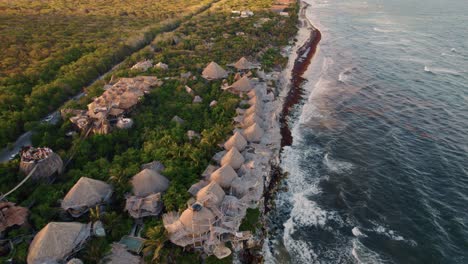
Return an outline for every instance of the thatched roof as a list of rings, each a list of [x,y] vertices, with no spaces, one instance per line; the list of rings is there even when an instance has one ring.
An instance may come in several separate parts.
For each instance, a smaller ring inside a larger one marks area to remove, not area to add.
[[[210,183],[206,180],[200,180],[200,181],[192,185],[188,190],[188,191],[191,195],[195,197],[198,192],[203,188],[209,184]]]
[[[153,61],[151,60],[145,60],[137,63],[130,68],[133,70],[137,70],[146,71],[150,68],[153,67]]]
[[[220,167],[212,165],[208,165],[206,169],[202,172],[202,177],[206,179],[209,179],[210,174]]]
[[[113,191],[111,186],[105,182],[85,177],[81,177],[76,184],[72,187],[63,200],[61,205],[64,210],[72,209],[76,209],[89,208],[109,199]]]
[[[165,168],[165,166],[159,161],[152,161],[152,162],[144,164],[141,166],[141,170],[148,169],[149,169],[153,170],[157,172],[162,172]]]
[[[15,206],[15,204],[10,202],[0,202],[0,232],[2,232],[6,230],[6,229],[15,225],[22,225],[27,222],[27,218],[30,211],[26,208],[18,206]]]
[[[153,170],[148,169],[144,169],[133,177],[131,180],[131,183],[133,187],[133,193],[137,196],[143,197],[151,194],[156,193],[163,192],[167,190],[169,186],[169,180],[157,172]]]
[[[208,184],[208,185],[204,187],[197,193],[196,197],[197,201],[201,203],[205,206],[210,207],[215,206],[219,206],[222,202],[224,198],[225,194],[223,190],[218,183],[217,183],[213,181]]]
[[[233,136],[232,136],[224,143],[224,147],[226,150],[230,150],[231,148],[235,147],[240,151],[244,150],[247,145],[247,142],[243,136],[239,132],[235,132]]]
[[[255,113],[253,113],[246,116],[245,116],[242,122],[242,127],[246,128],[251,126],[252,125],[256,123],[260,125],[263,124],[263,120]]]
[[[44,227],[34,238],[30,245],[27,260],[28,264],[41,264],[55,261],[58,262],[63,260],[72,252],[83,244],[90,235],[90,229],[88,225],[75,222],[51,222]]]
[[[230,86],[229,86],[225,89],[230,89],[234,91],[235,92],[247,92],[254,88],[251,82],[247,76],[243,76],[242,78],[235,82]]]
[[[239,70],[245,70],[257,68],[257,65],[255,65],[247,60],[245,57],[243,57],[237,61],[234,65],[235,68]]]
[[[183,119],[176,115],[170,120],[177,123],[181,125],[185,122]]]
[[[193,102],[194,103],[200,103],[204,100],[199,96],[198,95],[194,97]]]
[[[215,215],[208,209],[204,207],[197,211],[191,207],[187,208],[181,215],[179,219],[182,224],[187,231],[191,234],[198,235],[209,231],[211,226],[215,221]]]
[[[264,130],[256,123],[249,127],[245,129],[244,128],[243,134],[246,139],[250,142],[260,142],[264,134]]]
[[[223,157],[221,160],[221,164],[222,166],[226,165],[230,165],[233,169],[238,169],[241,167],[245,160],[244,158],[237,149],[236,147],[232,147]]]
[[[209,63],[203,71],[202,73],[202,77],[208,80],[213,80],[225,78],[228,76],[227,72],[215,62],[214,63],[213,61]]]
[[[222,188],[228,188],[230,187],[233,180],[238,177],[237,173],[234,170],[230,165],[225,165],[220,168],[211,174],[210,178],[210,182],[211,181],[218,183]]]
[[[126,200],[125,210],[134,218],[139,218],[149,216],[155,216],[159,215],[162,210],[163,205],[161,199],[161,193],[155,193],[157,194],[152,194],[145,197],[130,196]]]
[[[48,178],[56,173],[61,174],[63,171],[63,162],[59,155],[55,153],[51,153],[44,159],[40,160],[36,162],[32,161],[27,161],[22,158],[20,164],[20,171],[27,175],[32,171],[34,167],[37,167],[31,176],[32,179],[37,179]]]
[[[127,251],[127,249],[125,245],[118,243],[113,243],[111,247],[111,254],[107,256],[103,259],[103,263],[110,264],[142,264],[143,262],[142,258],[139,256],[134,255]]]

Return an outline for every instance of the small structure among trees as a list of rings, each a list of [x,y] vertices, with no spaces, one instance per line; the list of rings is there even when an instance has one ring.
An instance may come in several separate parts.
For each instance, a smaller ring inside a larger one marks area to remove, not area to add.
[[[15,206],[15,204],[10,202],[0,202],[0,232],[2,232],[15,225],[20,226],[26,223],[29,212],[30,211],[26,208],[18,206]]]
[[[143,170],[134,176],[131,181],[134,195],[127,197],[126,202],[125,210],[128,211],[131,216],[135,218],[139,218],[149,216],[154,216],[159,215],[162,210],[163,205],[162,200],[162,193],[168,189],[169,185],[169,180],[160,174],[158,169],[155,167],[147,166]]]
[[[213,62],[213,61],[209,63],[203,71],[202,73],[202,77],[208,80],[214,80],[226,78],[228,75],[228,73],[220,66],[215,62]]]
[[[70,213],[74,217],[78,217],[87,212],[91,208],[101,203],[109,201],[113,191],[112,187],[108,184],[104,182],[98,180],[92,179],[85,177],[81,177],[76,184],[72,187],[63,200],[61,204],[62,208]]]
[[[130,128],[133,124],[132,119],[123,118],[123,115],[130,112],[134,106],[138,104],[143,96],[149,93],[152,87],[162,85],[162,83],[157,77],[151,76],[139,76],[132,78],[122,78],[110,88],[105,91],[100,97],[94,99],[88,106],[88,110],[84,112],[69,110],[65,112],[76,113],[76,115],[70,118],[70,121],[77,126],[80,130],[97,134],[108,134],[111,130],[111,125],[116,123],[116,127],[125,129]]]
[[[56,173],[61,174],[63,171],[63,162],[59,155],[55,153],[49,148],[43,147],[44,148],[24,147],[21,152],[20,171],[26,175],[32,173],[30,177],[35,180],[42,179],[48,179]]]
[[[30,264],[59,263],[81,248],[81,247],[91,235],[89,225],[76,222],[50,222],[38,233],[36,235],[30,245],[27,259],[27,263]]]

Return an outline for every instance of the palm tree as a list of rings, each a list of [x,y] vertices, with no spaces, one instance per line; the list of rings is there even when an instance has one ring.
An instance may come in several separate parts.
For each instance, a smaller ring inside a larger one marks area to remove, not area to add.
[[[152,261],[156,263],[159,261],[161,251],[168,240],[167,233],[165,229],[162,225],[158,225],[148,229],[146,233],[146,237],[148,238],[145,242],[145,247],[143,250],[144,254],[153,254]]]

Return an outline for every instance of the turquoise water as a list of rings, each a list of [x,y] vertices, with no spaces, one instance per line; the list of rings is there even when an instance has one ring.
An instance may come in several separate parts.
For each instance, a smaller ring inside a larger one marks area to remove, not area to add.
[[[283,150],[282,167],[291,174],[283,183],[288,190],[279,194],[276,201],[277,209],[270,218],[272,231],[267,262],[288,263],[468,263],[468,0],[438,1],[391,0],[347,1],[330,0],[326,1],[306,0],[312,5],[307,14],[312,23],[323,33],[318,52],[305,76],[309,80],[303,87],[306,94],[302,104],[292,116],[294,143]]]

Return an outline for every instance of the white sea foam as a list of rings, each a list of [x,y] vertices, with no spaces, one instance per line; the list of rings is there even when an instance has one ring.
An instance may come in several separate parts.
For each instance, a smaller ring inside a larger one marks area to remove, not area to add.
[[[407,243],[412,246],[416,246],[418,244],[413,240],[404,238],[403,236],[399,234],[395,231],[387,228],[381,225],[379,225],[375,223],[372,223],[376,226],[368,231],[374,232],[387,237],[392,240],[397,241],[402,241]]]
[[[329,153],[326,153],[324,157],[323,162],[327,167],[327,168],[330,172],[337,173],[348,173],[352,170],[354,166],[352,163],[344,161],[341,161],[335,160],[329,157]]]
[[[429,72],[436,74],[446,74],[457,75],[457,77],[461,73],[453,69],[437,67],[430,67],[426,65],[424,68],[424,71]]]
[[[352,245],[353,243],[352,250],[352,254],[356,261],[361,264],[366,264],[370,263],[375,264],[380,263],[384,263],[384,262],[379,256],[377,253],[364,246],[358,239],[354,239]]]
[[[353,235],[357,237],[368,237],[363,233],[362,233],[360,229],[358,227],[354,227],[352,230]]]

